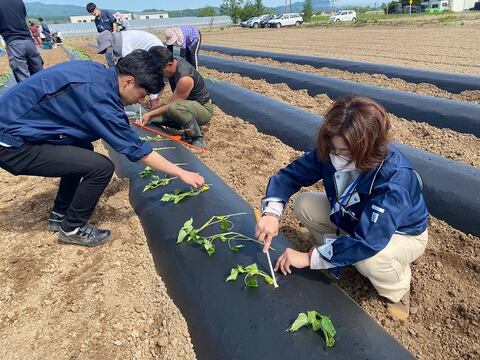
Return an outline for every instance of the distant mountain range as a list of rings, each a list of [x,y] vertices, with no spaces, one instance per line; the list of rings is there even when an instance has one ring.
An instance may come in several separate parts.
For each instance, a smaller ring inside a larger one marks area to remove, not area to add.
[[[39,2],[25,3],[27,13],[29,17],[36,17],[40,16],[47,17],[66,17],[78,15],[88,15],[84,6],[69,5],[46,4]]]
[[[327,11],[332,9],[331,4],[329,0],[312,0],[313,10],[316,11]],[[303,11],[304,2],[302,1],[300,2],[295,2],[291,4],[292,12],[299,12]],[[275,13],[281,13],[285,12],[284,7],[285,6],[278,6],[274,8],[273,9]],[[288,2],[287,10],[285,11],[290,12],[290,4]]]

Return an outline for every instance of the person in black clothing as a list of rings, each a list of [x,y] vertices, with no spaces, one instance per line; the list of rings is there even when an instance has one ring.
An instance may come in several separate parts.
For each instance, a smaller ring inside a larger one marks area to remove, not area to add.
[[[156,125],[180,130],[183,135],[184,140],[199,148],[204,148],[204,141],[200,126],[206,125],[211,119],[213,115],[214,109],[209,93],[204,80],[200,73],[186,60],[181,57],[174,56],[167,47],[155,46],[148,50],[155,58],[162,69],[164,78],[168,79],[173,94],[170,100],[165,104],[143,115],[142,121],[145,125],[151,122]]]
[[[27,24],[26,19],[26,11],[25,6],[22,0],[0,0],[0,35],[4,38],[10,65],[17,83],[27,78],[31,75],[43,69],[43,61],[37,49]]]
[[[113,32],[117,31],[117,20],[110,11],[106,10],[102,10],[97,7],[94,3],[87,3],[86,9],[91,15],[95,16],[95,23],[98,33],[102,33],[104,31],[108,31]]]

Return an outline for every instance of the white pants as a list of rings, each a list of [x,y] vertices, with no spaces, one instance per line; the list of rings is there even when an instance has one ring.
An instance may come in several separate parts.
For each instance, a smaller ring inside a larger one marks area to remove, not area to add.
[[[369,258],[353,264],[360,273],[369,279],[379,294],[393,302],[398,302],[410,288],[411,276],[410,264],[422,255],[426,248],[428,240],[428,232],[426,229],[422,234],[414,236],[394,234],[385,248],[375,255]],[[335,233],[336,227],[330,220],[331,207],[329,202],[325,193],[302,193],[297,198],[294,204],[294,213],[301,222],[311,233],[321,246],[323,243],[323,235],[327,233]]]

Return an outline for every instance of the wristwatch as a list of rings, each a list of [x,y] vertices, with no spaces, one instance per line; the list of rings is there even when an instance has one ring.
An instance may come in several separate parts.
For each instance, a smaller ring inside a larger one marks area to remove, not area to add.
[[[280,222],[281,217],[278,214],[270,212],[264,212],[263,211],[262,216],[271,216],[276,217]]]

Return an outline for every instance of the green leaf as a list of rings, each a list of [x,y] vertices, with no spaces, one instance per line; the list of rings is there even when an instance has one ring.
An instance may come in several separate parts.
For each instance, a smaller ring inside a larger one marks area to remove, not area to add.
[[[227,277],[226,282],[230,281],[234,281],[237,280],[237,279],[239,272],[237,268],[232,268],[234,269],[231,269],[230,275]]]
[[[200,236],[196,234],[192,236],[191,235],[192,240],[196,243],[200,245],[202,245],[209,242],[206,237]]]
[[[336,330],[331,320],[328,316],[321,315],[321,318],[320,318],[322,329],[333,339],[336,333]]]
[[[192,227],[193,222],[193,218],[190,218],[190,219],[186,221],[180,230],[177,239],[177,243],[182,243],[185,238],[188,235],[192,232],[193,226]]]
[[[321,329],[324,335],[327,347],[331,347],[336,343],[334,338],[336,331],[329,317],[322,315],[315,311],[308,311],[307,314],[308,321],[312,326],[313,331],[317,331]]]
[[[231,246],[232,251],[236,252],[241,251],[239,250],[245,246],[243,245],[236,245],[232,247]]]
[[[319,319],[317,319],[317,315],[321,315],[314,311],[308,311],[307,314],[307,318],[309,323],[314,331],[318,331],[321,327],[321,323]]]
[[[245,268],[246,271],[252,274],[256,274],[258,272],[258,268],[256,263],[252,263],[254,264],[249,265],[246,267]]]
[[[286,331],[291,332],[295,332],[299,330],[300,328],[309,324],[309,322],[305,313],[300,313],[297,318],[290,326]]]
[[[229,230],[229,224],[228,220],[224,217],[221,221],[220,223],[220,227],[221,229],[226,231]]]
[[[146,167],[145,167],[143,171],[139,173],[140,177],[146,177],[152,174],[154,170],[150,167],[148,166]]]
[[[167,193],[165,193],[162,197],[160,201],[165,202],[171,201],[172,197],[172,195]]]
[[[203,246],[209,256],[211,256],[215,251],[216,250],[215,245],[210,242],[206,241],[207,242],[204,242]]]
[[[238,272],[240,273],[244,273],[247,271],[242,267],[244,266],[238,265],[237,268]]]
[[[251,276],[247,279],[246,279],[245,283],[247,287],[251,287],[256,288],[258,287],[258,279],[256,275],[252,276]]]

